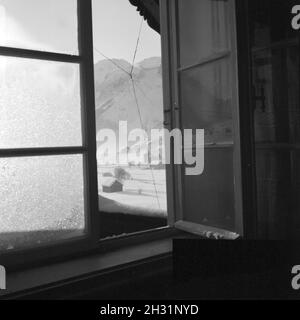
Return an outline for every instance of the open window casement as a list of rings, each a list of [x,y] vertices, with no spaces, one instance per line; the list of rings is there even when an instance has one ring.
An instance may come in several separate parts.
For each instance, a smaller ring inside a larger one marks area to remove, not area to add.
[[[222,239],[235,239],[243,235],[243,223],[241,193],[240,142],[239,129],[236,43],[235,20],[235,4],[233,0],[167,0],[161,2],[161,34],[162,38],[165,123],[167,129],[180,128],[184,137],[184,129],[193,129],[193,136],[197,129],[204,129],[204,171],[200,174],[188,176],[186,168],[192,167],[185,164],[184,153],[189,146],[182,144],[183,165],[167,165],[169,199],[168,204],[170,219],[169,223],[179,229],[209,238]],[[193,153],[199,152],[199,141],[194,139],[192,146]],[[174,142],[173,149],[177,146]]]

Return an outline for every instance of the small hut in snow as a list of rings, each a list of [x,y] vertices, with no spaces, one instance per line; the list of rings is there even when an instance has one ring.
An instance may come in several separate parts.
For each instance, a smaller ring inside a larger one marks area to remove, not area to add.
[[[109,177],[105,179],[102,184],[102,191],[106,193],[122,192],[123,190],[123,184],[115,178],[111,177]]]

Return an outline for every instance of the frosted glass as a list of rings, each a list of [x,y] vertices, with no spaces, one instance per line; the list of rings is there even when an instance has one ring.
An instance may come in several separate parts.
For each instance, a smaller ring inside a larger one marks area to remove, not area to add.
[[[46,242],[73,237],[83,233],[85,226],[84,201],[83,164],[82,155],[68,155],[64,156],[55,156],[12,158],[0,158],[0,165],[1,196],[0,201],[0,250],[13,249],[29,245],[32,246]]]
[[[81,108],[80,95],[79,66],[76,64],[44,61],[39,60],[0,57],[0,148],[56,147],[57,146],[77,146],[82,145],[81,118]]]
[[[0,0],[0,45],[20,48],[63,53],[78,54],[77,17],[77,0],[11,0]]]

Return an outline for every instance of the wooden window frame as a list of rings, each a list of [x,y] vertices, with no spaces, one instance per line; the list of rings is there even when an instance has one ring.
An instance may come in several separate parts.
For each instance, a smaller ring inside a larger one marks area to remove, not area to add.
[[[26,266],[40,261],[53,259],[57,257],[93,248],[99,239],[99,222],[98,205],[97,176],[95,173],[97,169],[96,158],[96,138],[95,123],[93,57],[92,32],[92,11],[90,0],[77,0],[78,34],[78,39],[79,55],[74,55],[9,47],[0,46],[0,56],[14,57],[58,62],[79,64],[80,73],[81,115],[82,131],[82,146],[68,147],[32,148],[0,149],[0,157],[29,157],[59,155],[70,155],[79,154],[83,156],[84,191],[85,207],[85,213],[86,227],[84,235],[66,240],[59,240],[46,244],[30,248],[18,249],[1,253],[0,262],[10,270],[20,267]]]
[[[183,178],[184,170],[183,166],[169,165],[167,168],[168,175],[172,176],[172,180],[167,180],[167,189],[173,188],[174,200],[171,206],[173,210],[169,214],[169,220],[175,228],[202,236],[206,238],[229,239],[235,239],[246,236],[245,231],[245,225],[243,210],[243,197],[242,154],[241,129],[239,103],[241,102],[239,92],[240,88],[239,81],[240,74],[238,66],[239,59],[238,54],[238,45],[239,41],[236,28],[238,23],[237,11],[240,10],[240,6],[236,7],[238,2],[244,1],[229,0],[231,15],[231,20],[230,30],[232,39],[231,50],[217,53],[194,64],[184,67],[180,66],[179,60],[178,31],[178,17],[177,12],[178,4],[178,0],[161,1],[161,15],[162,19],[161,34],[164,43],[163,52],[164,79],[165,112],[169,117],[167,124],[167,128],[182,128],[181,120],[180,99],[180,90],[179,73],[186,70],[199,66],[205,65],[231,56],[234,73],[232,105],[232,112],[234,129],[233,154],[234,182],[235,220],[235,232],[213,227],[190,222],[185,219],[184,214],[184,198],[183,194],[184,182]],[[213,148],[221,148],[232,147],[232,145],[220,145]],[[173,186],[170,185],[172,181]]]
[[[254,126],[252,98],[252,78],[251,71],[252,65],[250,51],[249,9],[249,0],[235,0],[236,11],[237,37],[237,46],[238,74],[239,82],[238,82],[240,113],[240,129],[241,151],[241,171],[243,210],[243,219],[244,239],[257,239],[257,202],[256,179],[256,169],[254,131]]]

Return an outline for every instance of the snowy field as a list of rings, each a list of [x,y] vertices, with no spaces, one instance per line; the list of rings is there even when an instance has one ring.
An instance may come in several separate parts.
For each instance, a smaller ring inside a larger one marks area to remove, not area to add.
[[[114,167],[102,166],[98,168],[99,202],[99,206],[101,211],[109,212],[130,213],[130,214],[165,217],[167,212],[166,189],[166,182],[165,169],[155,169],[134,167],[128,167],[124,168],[131,176],[130,180],[125,180],[122,192],[108,193],[102,192],[102,182],[106,179],[103,176],[104,173],[109,173],[114,174]]]

